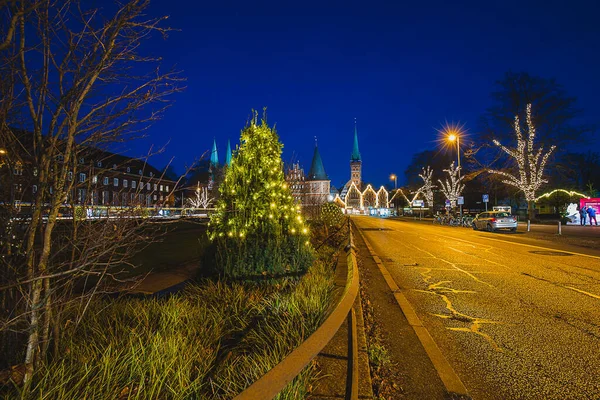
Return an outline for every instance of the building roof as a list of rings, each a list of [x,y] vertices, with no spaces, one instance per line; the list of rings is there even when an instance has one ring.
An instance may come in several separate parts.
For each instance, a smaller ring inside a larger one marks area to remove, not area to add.
[[[351,161],[361,161],[361,158],[359,150],[358,142],[357,129],[356,124],[355,122],[354,137],[353,148],[351,156]]]
[[[151,177],[166,181],[175,182],[165,177],[162,171],[149,164],[147,159],[130,157],[93,146],[76,144],[74,147],[76,161],[78,165],[92,166],[97,170],[101,169],[147,177]],[[33,133],[26,130],[11,127],[8,131],[12,136],[8,137],[18,145],[13,148],[18,149],[18,157],[23,161],[33,162]],[[64,148],[64,141],[59,141],[56,155],[61,158]]]
[[[321,180],[329,180],[324,168],[322,160],[317,146],[315,148],[313,158],[310,170],[308,176],[308,180],[318,181]]]

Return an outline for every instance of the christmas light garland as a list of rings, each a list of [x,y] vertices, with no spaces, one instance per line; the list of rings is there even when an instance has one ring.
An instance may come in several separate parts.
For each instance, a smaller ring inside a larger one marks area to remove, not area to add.
[[[590,197],[586,195],[575,191],[569,191],[562,189],[556,189],[552,191],[539,196],[534,200],[537,201],[545,197],[547,198],[551,196],[556,193],[561,192],[566,194],[570,197],[576,196],[584,198],[588,198]]]

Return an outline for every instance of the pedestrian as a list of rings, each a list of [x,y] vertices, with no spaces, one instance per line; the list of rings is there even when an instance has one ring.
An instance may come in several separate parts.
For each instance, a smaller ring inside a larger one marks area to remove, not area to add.
[[[586,224],[587,215],[586,206],[582,206],[579,211],[580,217],[580,224],[583,226],[587,225]]]
[[[589,216],[589,221],[591,226],[592,224],[592,219],[597,227],[598,225],[596,218],[596,211],[593,207],[589,206],[588,208],[587,206],[587,212]]]

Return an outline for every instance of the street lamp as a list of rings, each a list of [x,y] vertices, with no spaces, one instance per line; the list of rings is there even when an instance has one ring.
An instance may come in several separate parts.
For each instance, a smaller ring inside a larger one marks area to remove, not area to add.
[[[458,133],[454,132],[450,132],[447,137],[447,139],[451,142],[452,142],[456,141],[457,147],[458,174],[459,182],[460,183],[461,172],[460,153],[460,137]],[[462,204],[459,205],[460,209],[460,215],[462,218]]]
[[[396,191],[397,189],[397,175],[393,174],[390,175],[390,180],[394,180],[395,185],[394,188]]]

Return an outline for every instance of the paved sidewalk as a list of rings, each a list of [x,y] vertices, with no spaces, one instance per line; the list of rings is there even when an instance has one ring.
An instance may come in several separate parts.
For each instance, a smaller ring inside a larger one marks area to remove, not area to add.
[[[332,339],[318,355],[315,359],[321,375],[307,399],[313,400],[345,399],[348,368],[348,342],[350,338],[348,328],[348,317],[344,322]],[[358,351],[358,393],[359,399],[374,399],[373,395],[363,317],[363,312],[359,294],[353,306],[356,316]],[[347,280],[346,268],[340,268],[339,263],[336,269],[335,289],[341,296]],[[339,257],[346,257],[344,253]]]
[[[362,288],[368,298],[372,312],[373,322],[381,333],[383,342],[390,358],[390,370],[383,379],[388,382],[388,389],[394,392],[391,398],[397,399],[447,399],[453,397],[446,390],[431,361],[413,329],[395,300],[394,295],[386,284],[385,280],[360,235],[356,235],[355,244],[358,251],[357,257]]]

